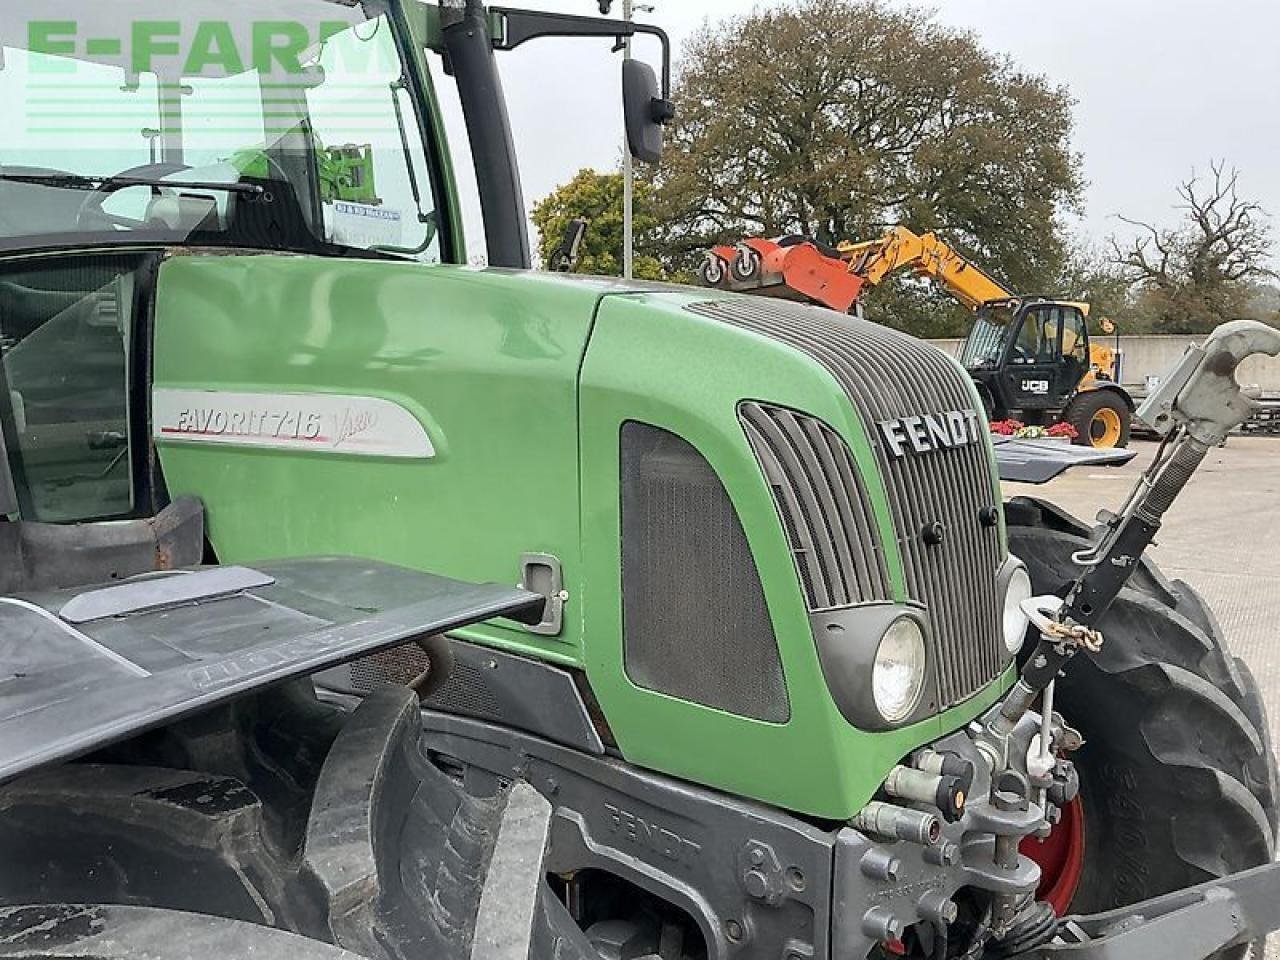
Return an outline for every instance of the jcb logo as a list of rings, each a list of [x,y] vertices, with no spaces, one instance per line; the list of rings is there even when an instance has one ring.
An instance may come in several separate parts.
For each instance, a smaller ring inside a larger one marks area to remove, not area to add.
[[[1027,379],[1022,381],[1021,388],[1023,392],[1039,395],[1045,395],[1049,393],[1049,380],[1031,380]]]

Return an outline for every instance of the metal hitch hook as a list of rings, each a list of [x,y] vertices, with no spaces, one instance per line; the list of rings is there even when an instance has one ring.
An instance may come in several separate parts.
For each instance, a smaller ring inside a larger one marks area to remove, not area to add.
[[[1079,647],[1093,654],[1100,652],[1103,644],[1103,635],[1096,629],[1061,619],[1066,602],[1059,596],[1046,595],[1030,598],[1021,602],[1020,607],[1031,623],[1045,639],[1052,643]]]

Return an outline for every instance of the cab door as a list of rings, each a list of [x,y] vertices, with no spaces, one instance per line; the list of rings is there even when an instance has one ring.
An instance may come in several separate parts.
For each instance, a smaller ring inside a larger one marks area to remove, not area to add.
[[[1058,407],[1079,381],[1079,374],[1070,377],[1064,362],[1064,329],[1073,331],[1066,336],[1073,364],[1083,323],[1078,309],[1060,304],[1032,304],[1024,310],[1015,336],[1011,339],[1002,374],[1009,406],[1015,409],[1036,410]]]
[[[156,494],[146,440],[145,386],[148,366],[145,331],[146,299],[157,260],[151,253],[57,254],[16,259],[0,264],[0,452],[6,463],[0,478],[0,501],[12,492],[17,520],[61,524],[130,519],[154,514]]]

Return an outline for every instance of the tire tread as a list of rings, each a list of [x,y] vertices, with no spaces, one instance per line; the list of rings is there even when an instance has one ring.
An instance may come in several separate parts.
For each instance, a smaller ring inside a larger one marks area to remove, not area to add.
[[[1080,769],[1090,836],[1100,835],[1102,852],[1086,863],[1085,879],[1073,909],[1103,910],[1267,862],[1274,856],[1279,779],[1266,721],[1266,709],[1250,671],[1227,651],[1220,625],[1202,598],[1185,582],[1169,579],[1146,557],[1099,626],[1105,639],[1101,654],[1074,662],[1059,685],[1058,704],[1069,724],[1078,721],[1089,742],[1075,758]],[[1016,498],[1005,507],[1010,550],[1027,564],[1036,593],[1057,593],[1079,573],[1070,556],[1092,545],[1099,533],[1058,508],[1030,498]]]

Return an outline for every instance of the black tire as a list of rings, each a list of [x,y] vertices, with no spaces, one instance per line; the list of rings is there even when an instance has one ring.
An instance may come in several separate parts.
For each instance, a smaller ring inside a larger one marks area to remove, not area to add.
[[[1076,395],[1063,413],[1062,419],[1073,427],[1077,433],[1076,444],[1091,447],[1099,445],[1096,430],[1100,418],[1109,414],[1119,419],[1119,438],[1108,446],[1116,448],[1128,447],[1132,427],[1132,410],[1124,398],[1111,389],[1102,388],[1087,391]]]
[[[713,253],[707,253],[704,257],[703,261],[699,268],[699,279],[703,286],[711,288],[718,288],[724,284],[728,271],[723,261]]]
[[[983,413],[989,423],[1006,418],[1007,411],[997,409],[996,402],[991,390],[985,383],[975,382],[975,386],[983,409]]]
[[[42,769],[6,785],[0,793],[0,856],[10,868],[0,876],[0,905],[48,902],[129,904],[200,913],[269,926],[328,940],[325,918],[303,874],[300,857],[315,781],[343,719],[339,712],[318,702],[309,683],[294,682],[116,745],[78,762]]]
[[[1078,655],[1058,683],[1056,706],[1087,742],[1073,757],[1080,774],[1086,833],[1084,870],[1071,912],[1092,912],[1114,908],[1269,862],[1273,857],[1277,808],[1276,767],[1265,725],[1265,709],[1251,675],[1226,650],[1220,630],[1204,602],[1184,583],[1167,581],[1146,559],[1099,626],[1106,640],[1100,655]],[[1069,557],[1092,542],[1089,528],[1055,508],[1036,500],[1017,498],[1006,505],[1010,550],[1026,562],[1037,594],[1055,593],[1078,572]]]

